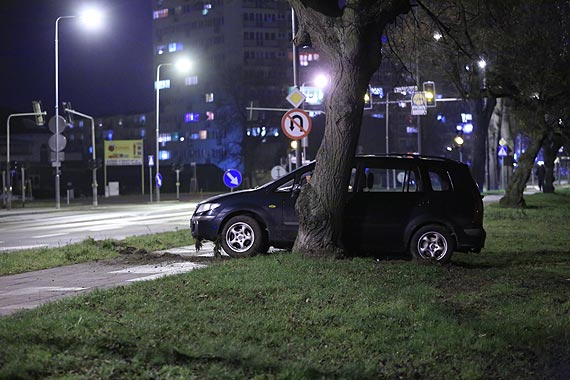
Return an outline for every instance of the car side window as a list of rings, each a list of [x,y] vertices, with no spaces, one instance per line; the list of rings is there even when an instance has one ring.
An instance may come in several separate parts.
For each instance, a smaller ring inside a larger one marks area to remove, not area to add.
[[[418,191],[417,176],[416,172],[412,169],[390,168],[373,168],[369,167],[366,168],[360,181],[360,191],[365,192],[414,192]]]
[[[281,192],[289,192],[292,190],[294,183],[294,179],[291,179],[280,186],[274,191]]]
[[[444,170],[432,170],[434,169],[428,171],[428,174],[431,185],[433,191],[452,191],[452,188],[449,173]]]

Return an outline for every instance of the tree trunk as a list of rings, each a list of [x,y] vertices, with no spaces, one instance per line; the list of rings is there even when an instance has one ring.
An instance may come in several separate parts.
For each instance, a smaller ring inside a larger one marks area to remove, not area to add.
[[[498,161],[497,150],[500,133],[500,126],[502,115],[502,109],[503,99],[498,98],[488,125],[487,144],[487,155],[488,163],[487,170],[488,177],[487,190],[493,190],[498,189],[499,185],[498,170]]]
[[[496,100],[493,98],[485,98],[480,100],[473,100],[471,103],[472,114],[474,118],[473,122],[476,127],[474,129],[472,151],[472,157],[473,159],[471,169],[474,179],[482,190],[485,183],[486,163],[486,148],[488,137],[488,128],[482,127],[488,125]]]
[[[517,169],[509,182],[504,196],[500,200],[500,205],[504,207],[519,208],[527,207],[523,195],[525,188],[534,166],[534,162],[537,155],[541,148],[546,137],[546,131],[542,129],[537,131],[537,135],[532,140],[526,151],[521,155]]]
[[[555,165],[555,160],[557,156],[559,150],[562,146],[563,142],[562,138],[554,134],[550,134],[543,144],[543,149],[545,172],[543,188],[543,193],[554,193],[555,191],[554,183],[555,179],[554,171]]]
[[[293,40],[296,45],[313,45],[329,65],[330,87],[325,109],[326,119],[324,136],[316,157],[316,165],[310,183],[303,187],[296,204],[296,210],[299,216],[299,228],[293,251],[309,256],[334,257],[344,254],[344,250],[341,243],[342,215],[350,177],[353,158],[355,154],[361,126],[365,93],[371,77],[381,63],[382,34],[387,23],[392,22],[398,15],[410,11],[410,0],[375,1],[365,0],[353,0],[348,7],[345,2],[294,0],[289,0],[299,21],[299,28]]]

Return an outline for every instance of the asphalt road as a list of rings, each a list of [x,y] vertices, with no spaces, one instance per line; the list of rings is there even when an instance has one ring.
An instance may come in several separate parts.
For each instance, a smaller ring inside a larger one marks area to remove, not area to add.
[[[122,239],[128,236],[149,234],[180,229],[189,229],[189,220],[196,206],[197,201],[165,201],[160,203],[122,204],[101,205],[97,207],[89,206],[74,206],[57,209],[53,208],[33,208],[5,210],[0,210],[0,252],[41,247],[55,247],[78,242],[90,237],[97,240],[110,239]]]

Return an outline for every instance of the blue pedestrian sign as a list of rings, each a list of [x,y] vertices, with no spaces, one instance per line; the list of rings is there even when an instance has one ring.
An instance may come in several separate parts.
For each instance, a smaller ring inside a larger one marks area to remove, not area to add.
[[[155,177],[155,182],[157,187],[160,188],[162,185],[162,175],[159,173],[157,173]]]
[[[240,172],[238,170],[234,169],[229,169],[224,173],[223,180],[225,185],[230,188],[234,188],[240,185],[242,181],[242,176]]]
[[[499,146],[498,151],[498,156],[501,157],[506,157],[508,154],[508,147],[505,145],[501,145],[503,146]]]

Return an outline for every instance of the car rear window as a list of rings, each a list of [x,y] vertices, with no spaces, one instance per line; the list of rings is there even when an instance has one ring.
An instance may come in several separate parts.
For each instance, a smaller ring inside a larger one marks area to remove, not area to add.
[[[429,169],[428,174],[431,185],[433,191],[452,191],[452,187],[450,178],[449,173],[445,170]]]
[[[415,171],[410,169],[382,168],[377,168],[369,167],[365,169],[363,180],[360,181],[361,191],[366,192],[414,192],[418,191],[417,175]]]

